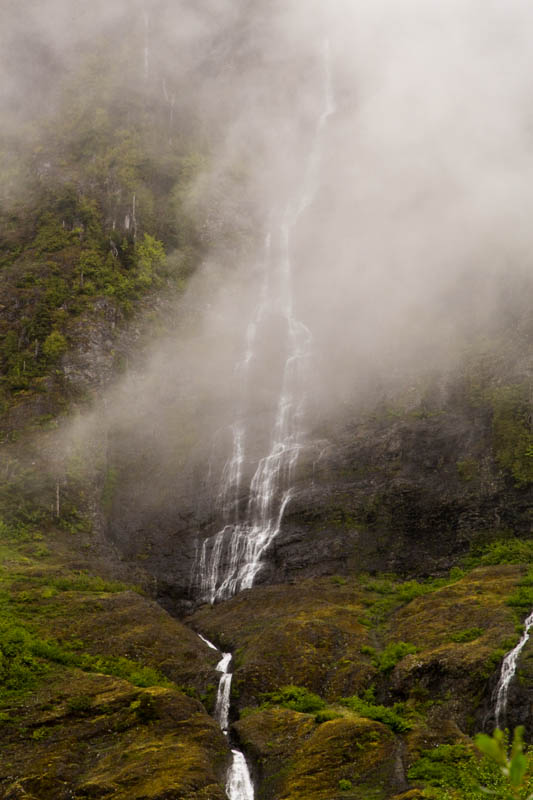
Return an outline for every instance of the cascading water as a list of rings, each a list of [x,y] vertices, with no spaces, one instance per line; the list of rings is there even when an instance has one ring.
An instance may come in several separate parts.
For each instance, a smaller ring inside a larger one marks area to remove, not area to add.
[[[522,651],[529,638],[530,632],[533,625],[533,610],[524,622],[524,631],[518,644],[503,659],[499,680],[494,693],[495,705],[495,722],[497,727],[501,728],[505,726],[508,693],[509,687],[515,675],[519,658]]]
[[[305,399],[304,377],[311,351],[312,336],[309,330],[294,314],[292,285],[291,234],[300,217],[311,204],[318,188],[318,175],[323,134],[328,119],[335,111],[332,89],[329,41],[324,46],[324,98],[323,109],[318,119],[311,149],[306,166],[302,188],[295,203],[287,207],[275,232],[275,242],[279,246],[278,273],[273,276],[272,233],[267,234],[265,245],[265,277],[259,302],[247,329],[245,355],[236,368],[237,377],[242,387],[246,384],[250,365],[255,356],[257,335],[267,311],[282,317],[286,324],[286,357],[282,370],[280,390],[270,438],[269,452],[258,463],[249,487],[247,505],[244,518],[240,518],[239,501],[245,461],[246,428],[244,413],[240,414],[232,429],[232,453],[224,468],[218,499],[224,526],[216,535],[204,541],[197,553],[192,580],[202,600],[213,603],[252,586],[262,566],[262,557],[280,530],[283,515],[292,495],[291,485],[295,466],[303,443],[302,418]]]
[[[246,760],[242,752],[237,749],[232,749],[232,762],[228,771],[226,783],[226,792],[229,800],[254,800],[254,790]],[[229,721],[230,698],[232,675],[229,671],[232,658],[231,653],[222,653],[222,657],[215,668],[222,674],[219,683],[215,708],[215,716],[224,734],[228,736]],[[203,636],[198,634],[202,641],[210,647],[220,653],[217,647]]]

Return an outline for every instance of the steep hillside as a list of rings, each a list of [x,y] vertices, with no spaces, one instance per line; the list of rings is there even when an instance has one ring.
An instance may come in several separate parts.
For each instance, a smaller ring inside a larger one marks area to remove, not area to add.
[[[251,800],[244,781],[227,783],[237,747],[246,756],[257,800],[475,800],[510,797],[502,769],[474,747],[476,733],[523,724],[525,741],[533,742],[533,648],[524,625],[533,607],[533,288],[527,227],[502,208],[502,185],[515,202],[520,158],[508,174],[498,161],[502,151],[530,156],[528,147],[497,126],[476,164],[468,135],[458,147],[441,106],[433,129],[434,73],[428,74],[429,107],[411,102],[420,77],[415,46],[398,55],[394,8],[383,19],[357,18],[358,53],[349,37],[353,8],[302,13],[299,4],[197,1],[81,5],[54,0],[52,17],[31,4],[9,5],[0,76],[5,75],[0,142],[0,795],[8,800]],[[424,55],[440,29],[463,51],[442,22],[419,32],[419,14],[410,33]],[[520,644],[503,711],[496,704],[504,658]],[[533,791],[533,773],[526,763],[516,798]],[[482,58],[468,74],[466,98],[487,66]],[[5,62],[19,65],[14,78]]]

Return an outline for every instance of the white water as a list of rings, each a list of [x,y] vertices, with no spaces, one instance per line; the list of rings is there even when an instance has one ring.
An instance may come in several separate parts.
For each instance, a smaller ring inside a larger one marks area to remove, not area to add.
[[[254,790],[249,771],[244,755],[237,749],[232,749],[232,763],[228,771],[226,785],[226,792],[229,800],[254,800]],[[229,720],[230,696],[232,675],[229,670],[232,657],[231,653],[223,653],[221,659],[215,668],[222,673],[218,688],[215,710],[215,716],[224,734],[228,736]],[[210,648],[220,652],[216,646],[199,633],[199,638]]]
[[[311,204],[318,188],[319,169],[323,135],[328,119],[335,111],[332,89],[329,42],[324,45],[323,109],[317,121],[311,149],[308,157],[301,189],[294,202],[286,208],[274,233],[280,254],[274,265],[272,253],[273,234],[269,232],[265,240],[264,279],[260,299],[247,328],[244,356],[235,368],[240,390],[247,384],[249,366],[256,356],[256,339],[266,311],[284,318],[286,323],[286,356],[281,375],[281,387],[270,437],[270,450],[258,463],[248,490],[248,504],[241,520],[239,506],[246,455],[246,426],[242,408],[232,428],[232,451],[223,471],[218,500],[224,525],[216,535],[204,541],[197,552],[192,581],[199,589],[200,598],[211,603],[227,598],[244,589],[251,588],[262,566],[263,555],[279,532],[285,510],[292,497],[292,482],[295,465],[303,445],[302,419],[305,400],[304,379],[311,352],[312,336],[308,328],[295,317],[293,305],[291,248],[291,234],[300,217]]]
[[[254,796],[254,791],[246,762],[242,753],[237,750],[232,750],[233,762],[228,773],[226,788],[226,792],[230,800],[253,800]]]
[[[533,610],[524,622],[524,632],[518,644],[505,657],[503,661],[499,680],[494,693],[495,701],[495,723],[498,728],[503,728],[505,724],[507,701],[509,687],[515,675],[519,658],[522,651],[529,638],[530,630],[533,625]]]
[[[215,668],[222,673],[219,683],[215,708],[215,716],[223,732],[227,734],[229,723],[229,711],[232,674],[228,672],[232,657],[231,653],[224,653],[222,658]]]

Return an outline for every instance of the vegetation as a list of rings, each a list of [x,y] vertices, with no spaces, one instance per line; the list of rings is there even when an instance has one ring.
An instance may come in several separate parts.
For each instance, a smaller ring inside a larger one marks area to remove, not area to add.
[[[389,575],[381,575],[374,577],[362,575],[360,579],[362,585],[370,594],[368,601],[368,611],[361,617],[361,621],[365,626],[373,627],[382,623],[394,609],[407,604],[416,598],[432,593],[438,589],[457,581],[464,575],[464,571],[458,567],[453,567],[447,578],[431,578],[424,580],[414,580],[402,581],[398,577]]]
[[[464,562],[464,566],[469,569],[479,566],[490,566],[504,564],[526,564],[533,563],[533,539],[520,538],[511,536],[504,539],[499,538],[473,547],[471,552]]]
[[[393,732],[401,734],[411,730],[412,724],[405,706],[401,703],[397,703],[390,707],[377,704],[370,699],[364,699],[355,695],[351,697],[345,698],[340,701],[342,705],[359,715],[382,723],[388,726]]]
[[[266,708],[278,706],[286,708],[303,713],[312,713],[321,711],[326,708],[326,703],[317,695],[309,691],[303,687],[293,686],[285,686],[276,691],[263,694],[261,708]]]
[[[528,384],[517,384],[504,386],[495,390],[492,396],[494,453],[498,463],[510,473],[518,487],[523,487],[533,483],[533,434],[530,423],[531,407],[529,388]]]
[[[472,642],[479,638],[483,634],[483,630],[478,627],[472,627],[451,635],[450,638],[451,641],[457,643],[467,643]]]
[[[430,750],[423,751],[420,757],[411,767],[408,774],[409,779],[416,783],[421,783],[426,787],[423,796],[437,800],[481,800],[489,795],[499,800],[509,800],[513,798],[530,799],[533,786],[533,777],[529,770],[529,759],[524,752],[523,743],[523,728],[516,728],[514,734],[512,745],[508,752],[506,735],[497,729],[492,737],[485,734],[479,734],[474,741],[484,757],[479,757],[471,746],[460,744],[450,745],[442,744]]]

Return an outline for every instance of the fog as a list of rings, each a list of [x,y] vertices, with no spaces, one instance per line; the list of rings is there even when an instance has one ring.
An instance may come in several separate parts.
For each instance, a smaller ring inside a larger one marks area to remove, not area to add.
[[[79,51],[98,50],[104,40],[129,49],[127,74],[122,77],[128,90],[176,97],[176,116],[194,114],[201,122],[211,150],[209,169],[198,188],[203,229],[210,246],[205,261],[176,305],[175,333],[153,343],[145,357],[106,398],[106,415],[119,408],[120,424],[151,437],[155,425],[162,449],[175,446],[163,441],[170,426],[198,432],[207,454],[214,436],[230,422],[246,391],[246,413],[261,425],[277,402],[286,355],[279,272],[282,222],[290,214],[290,278],[294,316],[311,331],[312,344],[302,389],[315,414],[331,414],[393,380],[437,369],[451,370],[465,347],[494,328],[505,313],[506,287],[529,281],[533,233],[529,218],[533,199],[533,74],[530,42],[533,14],[530,3],[513,0],[305,0],[271,2],[232,0],[72,3],[47,0],[42,3],[6,3],[2,36],[5,45],[0,68],[1,101],[9,127],[47,115],[57,102],[56,87],[65,71],[76,72]],[[253,364],[245,390],[236,377],[235,366],[246,354],[246,330],[260,301],[266,262],[270,264],[269,298],[254,345]],[[329,69],[334,110],[319,131]],[[294,218],[308,181],[313,184],[307,207]],[[242,236],[237,245],[219,234],[233,229]],[[271,233],[271,256],[265,257],[265,239]],[[227,179],[238,167],[240,180]]]

